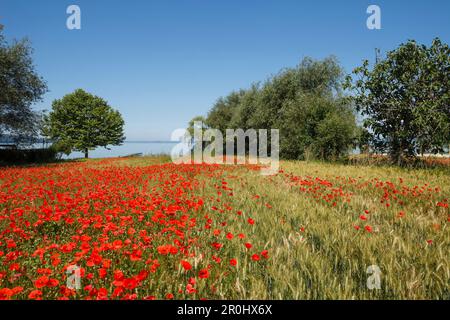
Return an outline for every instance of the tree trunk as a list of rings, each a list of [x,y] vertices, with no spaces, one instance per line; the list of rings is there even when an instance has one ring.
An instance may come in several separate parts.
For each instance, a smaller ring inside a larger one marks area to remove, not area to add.
[[[84,153],[85,155],[85,159],[89,158],[88,157],[88,149],[86,148]]]

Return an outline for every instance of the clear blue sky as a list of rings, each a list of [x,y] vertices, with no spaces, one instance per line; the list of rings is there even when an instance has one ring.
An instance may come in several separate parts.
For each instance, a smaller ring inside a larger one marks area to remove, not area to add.
[[[122,113],[126,122],[126,135],[129,140],[169,140],[172,130],[182,127],[194,116],[205,114],[217,98],[241,87],[247,87],[253,82],[265,79],[282,68],[294,66],[304,57],[322,58],[334,54],[348,72],[366,58],[374,59],[374,48],[378,47],[384,52],[409,39],[428,44],[437,36],[450,44],[450,1],[381,1],[347,0],[343,1],[221,0],[150,1],[64,0],[0,0],[0,23],[5,25],[5,33],[8,40],[27,36],[32,42],[35,50],[34,58],[38,71],[47,80],[50,91],[36,109],[50,109],[52,101],[80,87],[104,98]],[[369,4],[379,4],[382,14],[382,30],[370,30],[366,28],[366,10]],[[82,30],[71,30],[66,29],[66,8],[71,4],[79,5],[82,13]]]

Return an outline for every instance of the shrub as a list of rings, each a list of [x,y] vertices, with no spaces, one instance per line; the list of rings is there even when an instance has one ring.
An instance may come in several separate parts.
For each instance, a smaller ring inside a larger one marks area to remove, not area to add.
[[[0,149],[0,164],[15,164],[38,163],[43,163],[55,161],[57,157],[58,152],[54,148],[50,147],[45,149]]]

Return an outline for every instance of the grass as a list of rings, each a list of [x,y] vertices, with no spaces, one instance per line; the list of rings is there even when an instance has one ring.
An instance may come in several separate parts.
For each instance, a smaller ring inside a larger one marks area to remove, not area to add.
[[[90,252],[76,262],[93,272],[93,280],[83,279],[83,285],[89,283],[98,289],[105,288],[109,298],[163,298],[172,293],[176,299],[192,298],[227,299],[450,299],[449,219],[450,171],[448,167],[432,169],[403,169],[392,167],[353,166],[327,163],[283,161],[279,175],[267,177],[260,175],[257,166],[239,166],[171,165],[167,157],[160,156],[71,163],[31,171],[27,168],[0,169],[0,230],[9,229],[10,219],[4,217],[18,208],[25,210],[27,219],[36,224],[36,211],[29,206],[42,209],[42,199],[55,199],[55,193],[77,194],[80,200],[77,205],[69,201],[73,218],[84,217],[78,211],[87,210],[84,214],[93,221],[82,230],[92,238],[93,247],[104,236],[94,224],[108,209],[120,207],[121,212],[117,218],[118,234],[108,232],[110,240],[131,238],[132,249],[102,253],[103,259],[111,260],[112,264],[105,278],[97,279],[98,266],[86,265]],[[26,228],[32,242],[7,235],[0,237],[0,252],[4,252],[0,275],[0,288],[25,287],[15,298],[30,298],[31,285],[20,279],[14,284],[6,279],[19,272],[9,270],[5,257],[9,251],[6,239],[14,239],[18,248],[27,253],[54,243],[66,243],[78,232],[79,224],[64,225],[58,222],[38,229]],[[128,277],[150,268],[156,268],[140,285],[114,297],[113,275],[119,268]],[[178,245],[187,251],[173,255],[157,254],[158,246],[176,242],[171,228],[186,219],[183,215],[198,221],[194,227],[179,226],[189,244]],[[34,279],[42,263],[29,257],[19,257],[20,274]],[[374,264],[380,268],[380,289],[367,289],[367,268]],[[138,231],[146,230],[152,239],[150,245],[127,233],[131,226]],[[143,247],[143,261],[128,261],[129,250]],[[50,267],[52,274],[62,285],[65,280],[61,265]],[[57,289],[45,288],[43,298],[60,297]],[[149,219],[163,206],[164,223]],[[66,266],[73,260],[74,252],[59,257]],[[70,297],[81,298],[98,295],[87,290]],[[38,182],[50,193],[38,196],[36,186]],[[179,263],[182,258],[194,267],[186,272]],[[139,201],[141,209],[127,207],[125,201]],[[211,275],[207,279],[199,278],[198,271],[207,269]],[[189,293],[184,287],[193,279],[195,290]],[[157,261],[158,267],[144,262],[144,258]],[[216,250],[210,244],[216,242],[222,244],[222,249]],[[59,200],[60,211],[69,206],[63,201]],[[268,249],[269,259],[264,259],[260,253]],[[237,259],[237,266],[229,266],[230,259]],[[179,206],[168,213],[169,204]],[[204,202],[200,205],[191,204],[200,199]],[[244,247],[247,242],[252,244],[251,250]],[[227,239],[226,234],[234,235],[233,239]],[[85,207],[88,198],[91,207]],[[55,181],[50,189],[49,180]],[[252,259],[255,253],[260,260]]]
[[[404,170],[396,168],[358,167],[331,164],[298,162],[283,162],[282,167],[285,173],[273,178],[265,178],[253,175],[242,175],[245,185],[235,190],[239,196],[236,204],[248,212],[255,212],[259,222],[254,232],[256,238],[273,252],[267,271],[246,277],[247,287],[251,288],[244,297],[249,298],[302,299],[450,299],[449,282],[449,251],[448,208],[436,207],[436,203],[449,198],[449,170]],[[365,272],[370,265],[378,265],[381,271],[381,290],[368,290],[366,284],[369,275]],[[263,195],[264,202],[271,204],[271,209],[258,205],[250,200],[254,194]],[[314,182],[316,178],[332,182],[330,186]],[[426,190],[439,185],[439,192]],[[304,186],[298,185],[297,177],[301,177]],[[408,188],[405,196],[401,194],[402,187]],[[372,232],[365,231],[364,226],[372,227]],[[361,214],[368,220],[360,220]],[[388,193],[388,201],[383,197]]]

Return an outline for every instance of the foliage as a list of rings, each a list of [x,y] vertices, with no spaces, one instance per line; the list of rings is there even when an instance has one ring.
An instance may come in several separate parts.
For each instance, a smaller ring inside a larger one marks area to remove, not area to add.
[[[41,163],[45,163],[52,162],[57,160],[57,150],[52,147],[44,149],[0,149],[0,165],[19,164]]]
[[[430,47],[418,44],[414,41],[410,41],[387,53],[387,57],[379,62],[370,70],[368,60],[364,61],[363,65],[352,71],[357,79],[347,76],[346,87],[354,92],[353,100],[358,110],[366,117],[364,124],[373,135],[371,142],[375,151],[388,152],[392,160],[398,164],[402,164],[407,157],[413,157],[420,153],[428,152],[435,153],[441,152],[450,140],[450,48],[439,40],[435,39]]]
[[[1,33],[3,28],[0,24],[0,136],[5,135],[12,139],[18,144],[29,142],[38,135],[40,115],[34,112],[31,107],[32,104],[41,100],[43,95],[47,92],[47,87],[44,81],[37,73],[33,64],[32,57],[32,49],[29,41],[25,39],[8,44]]]
[[[54,141],[59,149],[67,152],[74,151],[80,151],[85,153],[85,157],[88,158],[88,151],[99,147],[108,147],[108,145],[119,145],[124,141],[123,128],[124,122],[120,113],[110,107],[106,101],[101,98],[88,93],[78,88],[74,93],[66,95],[62,99],[54,101],[52,105],[52,111],[49,115],[45,117],[44,134]]]
[[[313,157],[323,159],[336,159],[347,153],[349,148],[355,140],[356,130],[355,118],[353,114],[351,105],[342,96],[341,84],[343,72],[335,57],[330,57],[321,61],[305,58],[297,67],[285,69],[265,81],[262,85],[254,84],[247,90],[234,91],[225,97],[219,98],[208,114],[205,120],[207,127],[218,129],[225,133],[225,129],[280,129],[280,154],[283,158],[292,159],[304,159],[307,152],[311,152]]]
[[[245,94],[245,90],[241,90],[238,92],[233,92],[227,96],[219,98],[212,108],[209,112],[205,120],[207,126],[211,128],[218,129],[224,134],[226,129],[230,128],[229,125],[240,104],[242,99]]]

